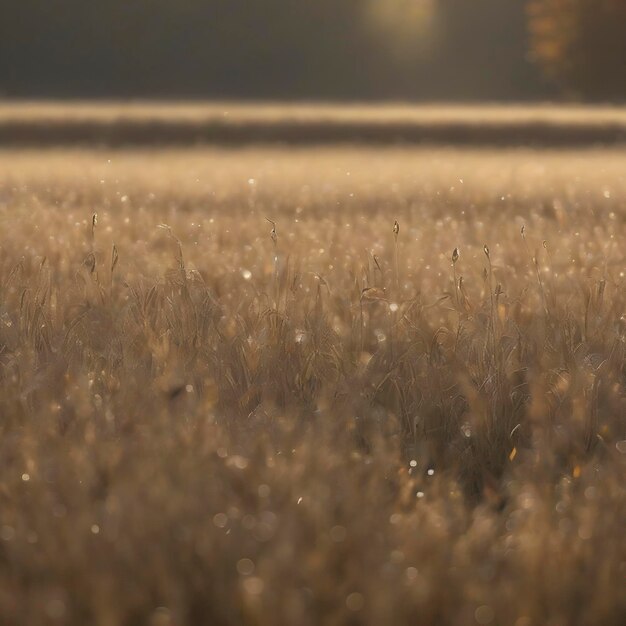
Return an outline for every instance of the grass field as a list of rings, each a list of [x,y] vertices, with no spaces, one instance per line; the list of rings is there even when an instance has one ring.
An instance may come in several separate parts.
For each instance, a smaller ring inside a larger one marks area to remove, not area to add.
[[[619,147],[564,150],[332,146],[136,149],[0,149],[0,621],[7,624],[182,625],[452,624],[621,626],[624,622],[626,394],[626,150]]]
[[[624,107],[610,106],[589,107],[537,105],[533,106],[459,105],[347,105],[247,103],[225,102],[208,104],[132,102],[128,103],[60,102],[0,102],[0,145],[37,147],[65,145],[124,147],[165,145],[185,147],[195,144],[211,143],[229,147],[254,143],[273,143],[303,145],[372,144],[413,144],[505,146],[586,147],[593,145],[626,145],[626,112]]]

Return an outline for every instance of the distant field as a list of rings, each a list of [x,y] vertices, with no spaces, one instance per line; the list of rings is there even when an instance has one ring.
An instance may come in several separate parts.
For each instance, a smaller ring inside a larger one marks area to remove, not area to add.
[[[0,623],[39,626],[360,625],[623,626],[626,613],[624,531],[626,523],[626,150],[620,147],[558,149],[341,145],[136,147],[68,147],[28,148],[28,137],[0,150]],[[567,121],[551,109],[447,109],[352,111],[292,109],[299,125],[324,115],[343,129],[362,116],[369,128],[418,115],[408,126],[447,124],[446,116],[461,125],[549,123],[561,128],[625,125],[621,112],[569,110]],[[30,130],[77,123],[114,128],[120,115],[136,124],[159,117],[200,128],[222,113],[216,107],[45,107],[1,109],[0,134],[12,133],[19,117]],[[288,109],[228,107],[236,122],[279,128]]]
[[[488,145],[585,146],[591,144],[626,144],[626,107],[495,106],[323,105],[244,104],[227,102],[210,104],[168,103],[110,103],[0,102],[0,145],[102,145],[117,146],[167,144],[182,145],[197,143],[239,144],[258,143],[318,144],[347,143],[373,143],[382,144],[405,143]]]

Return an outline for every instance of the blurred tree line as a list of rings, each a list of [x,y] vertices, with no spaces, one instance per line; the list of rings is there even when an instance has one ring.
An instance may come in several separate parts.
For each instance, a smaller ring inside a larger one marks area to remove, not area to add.
[[[0,10],[0,94],[28,96],[169,96],[189,97],[462,99],[531,99],[551,96],[554,92],[537,67],[538,62],[554,84],[583,93],[615,96],[602,87],[624,59],[624,47],[607,43],[615,38],[612,11],[623,12],[625,0],[99,0],[2,0]],[[603,49],[597,56],[588,56],[588,45]],[[607,18],[593,6],[607,6]],[[602,63],[602,73],[595,72],[594,63]],[[529,49],[536,63],[529,61]]]
[[[623,99],[626,95],[626,0],[529,0],[528,13],[531,56],[540,64],[546,76],[554,80],[564,90],[576,95],[583,95],[597,99]]]

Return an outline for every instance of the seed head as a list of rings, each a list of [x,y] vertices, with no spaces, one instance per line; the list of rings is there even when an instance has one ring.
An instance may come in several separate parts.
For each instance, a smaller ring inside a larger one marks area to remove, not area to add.
[[[96,267],[96,258],[94,254],[95,253],[89,253],[83,262],[83,266],[87,268],[89,270],[90,274],[94,274]]]
[[[362,290],[361,295],[361,300],[374,301],[381,300],[385,300],[385,293],[384,288],[372,287],[367,287]]]
[[[490,252],[488,247],[485,243],[483,249],[485,254],[488,259],[490,259]]]
[[[270,232],[270,236],[274,244],[276,245],[277,241],[276,225],[273,221],[266,217],[265,219],[272,225],[272,228]]]
[[[397,220],[394,221],[393,232],[396,237],[397,237],[399,233],[399,224]]]
[[[452,254],[452,263],[455,264],[458,260],[460,255],[458,247],[455,247]]]

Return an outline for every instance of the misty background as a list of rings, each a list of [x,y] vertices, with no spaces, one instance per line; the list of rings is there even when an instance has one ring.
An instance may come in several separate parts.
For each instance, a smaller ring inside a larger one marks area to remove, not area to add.
[[[626,0],[103,0],[3,0],[0,10],[0,97],[80,98],[129,97],[366,100],[527,101],[553,99],[623,101],[626,93]]]

